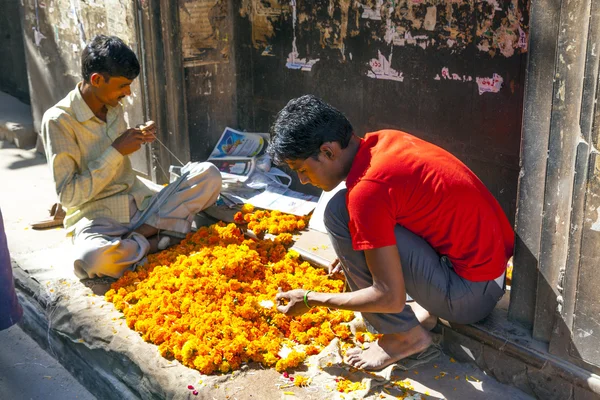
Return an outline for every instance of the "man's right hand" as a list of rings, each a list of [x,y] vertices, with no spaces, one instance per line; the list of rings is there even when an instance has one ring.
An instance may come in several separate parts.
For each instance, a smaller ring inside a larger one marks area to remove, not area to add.
[[[128,155],[140,149],[141,145],[147,142],[152,140],[151,135],[146,135],[139,129],[130,128],[118,137],[112,144],[113,147],[120,152],[124,156]]]

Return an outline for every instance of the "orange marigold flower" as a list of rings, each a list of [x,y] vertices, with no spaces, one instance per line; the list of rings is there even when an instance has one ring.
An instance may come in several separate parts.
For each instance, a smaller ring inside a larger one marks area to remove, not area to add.
[[[291,233],[285,232],[273,240],[247,239],[235,224],[218,223],[189,234],[178,246],[148,256],[148,263],[113,283],[106,296],[124,316],[128,327],[139,332],[144,340],[157,344],[161,356],[178,361],[205,374],[226,373],[239,369],[245,362],[258,362],[281,371],[297,367],[309,355],[316,354],[336,336],[344,338],[348,329],[341,324],[352,319],[352,313],[347,311],[331,311],[317,307],[300,317],[290,318],[276,311],[272,304],[279,286],[284,289],[301,288],[325,292],[341,292],[344,281],[329,278],[323,270],[302,261],[297,252],[285,250],[292,242]],[[265,218],[276,218],[268,223],[276,223],[278,230],[290,224],[297,225],[298,217],[260,210],[244,215],[244,219],[250,215],[249,226],[253,224],[264,231],[268,226]],[[295,350],[282,360],[277,355],[284,345],[295,346],[293,340],[302,343],[305,351]]]

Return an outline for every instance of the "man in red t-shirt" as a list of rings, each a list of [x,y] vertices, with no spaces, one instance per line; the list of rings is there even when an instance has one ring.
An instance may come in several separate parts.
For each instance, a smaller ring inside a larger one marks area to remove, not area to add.
[[[379,369],[406,357],[425,351],[432,343],[430,332],[438,317],[461,324],[477,322],[489,314],[503,294],[504,276],[507,262],[513,251],[514,233],[501,207],[484,185],[463,163],[445,150],[401,131],[385,130],[366,134],[363,140],[355,135],[352,126],[342,113],[314,96],[307,95],[290,101],[280,112],[272,128],[272,137],[269,152],[277,164],[285,163],[295,170],[303,184],[310,183],[329,192],[345,180],[347,189],[339,192],[328,203],[325,213],[325,225],[352,292],[338,294],[322,293],[298,289],[277,294],[278,310],[288,315],[300,315],[315,305],[360,311],[369,330],[384,335],[366,350],[352,349],[346,353],[346,362],[357,368]],[[414,301],[407,302],[407,293]]]

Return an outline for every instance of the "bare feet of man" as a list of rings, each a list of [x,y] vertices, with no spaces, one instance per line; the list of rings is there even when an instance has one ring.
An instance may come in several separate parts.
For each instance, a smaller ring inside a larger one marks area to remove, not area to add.
[[[369,347],[365,349],[355,348],[349,350],[346,354],[346,363],[356,368],[368,370],[378,370],[407,357],[421,352],[428,348],[432,343],[431,334],[420,325],[406,332],[391,334],[384,334],[378,341],[371,343]]]

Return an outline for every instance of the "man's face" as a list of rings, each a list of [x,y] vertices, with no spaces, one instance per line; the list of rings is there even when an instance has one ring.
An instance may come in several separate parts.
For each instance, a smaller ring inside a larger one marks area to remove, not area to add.
[[[339,169],[335,162],[329,159],[322,151],[317,159],[310,157],[304,160],[286,160],[286,162],[290,168],[297,172],[298,177],[302,184],[311,184],[326,191],[332,190],[340,184],[343,179],[340,178],[338,171]]]
[[[132,94],[130,86],[133,81],[123,77],[111,77],[107,82],[102,74],[93,74],[91,78],[92,84],[94,87],[96,96],[102,103],[111,107],[116,107],[121,99]]]

